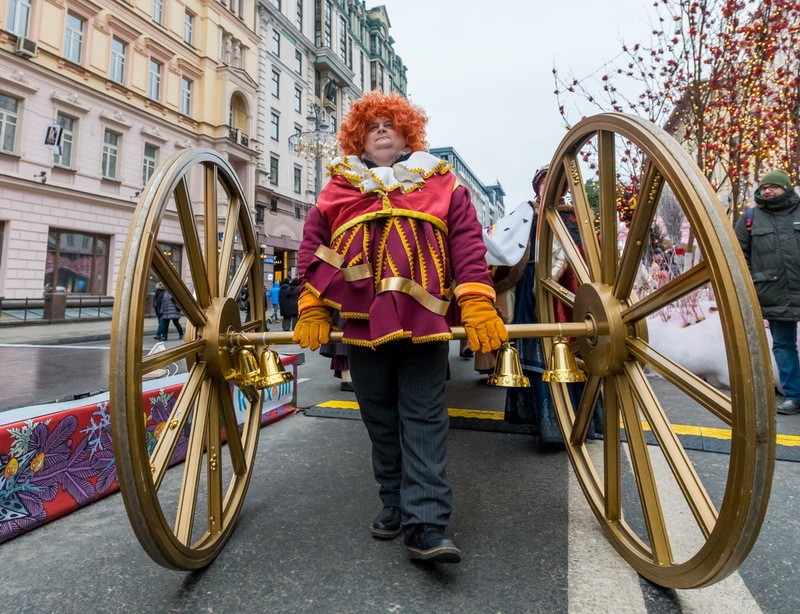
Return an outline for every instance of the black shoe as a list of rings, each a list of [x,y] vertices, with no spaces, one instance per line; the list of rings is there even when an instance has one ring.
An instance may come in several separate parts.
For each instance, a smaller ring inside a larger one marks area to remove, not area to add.
[[[453,540],[447,537],[441,527],[433,525],[418,525],[406,533],[404,541],[411,559],[432,561],[442,563],[459,563],[461,559],[461,552]]]
[[[370,529],[373,536],[380,539],[393,539],[399,535],[402,531],[401,526],[401,520],[402,516],[400,507],[384,507],[380,514],[371,522]]]
[[[182,340],[184,336],[182,335],[184,334],[180,334],[178,337],[179,340]]]
[[[343,391],[350,392],[354,392],[354,390],[353,386],[351,382],[346,382],[342,381],[340,385],[340,390]]]
[[[786,399],[777,405],[776,411],[780,414],[787,415],[793,415],[800,414],[800,402],[794,401],[795,400]]]
[[[165,339],[160,336],[154,336],[153,339],[158,340],[163,340]]]

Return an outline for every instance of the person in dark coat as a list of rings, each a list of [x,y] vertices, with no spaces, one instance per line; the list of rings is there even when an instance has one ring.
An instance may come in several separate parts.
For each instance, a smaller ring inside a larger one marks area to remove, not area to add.
[[[282,316],[282,329],[288,332],[291,328],[290,301],[289,302],[290,287],[290,280],[286,278],[281,281],[278,300],[279,304],[280,312]]]
[[[800,414],[800,361],[797,348],[797,324],[800,319],[800,223],[800,197],[792,187],[789,175],[784,170],[773,170],[762,177],[758,188],[754,194],[756,206],[746,211],[736,223],[735,230],[751,274],[763,315],[767,319],[773,342],[772,350],[777,364],[780,384],[786,398],[776,406],[777,413],[789,415]]]
[[[299,314],[299,299],[302,289],[299,278],[295,278],[290,282],[289,301],[290,330],[293,330],[297,322]]]
[[[182,340],[184,332],[179,320],[183,315],[179,306],[168,289],[164,289],[161,304],[161,311],[164,322],[164,331],[163,340],[167,340],[169,325],[170,320],[174,325],[178,333],[178,338]]]
[[[159,340],[166,340],[167,333],[168,321],[164,319],[162,313],[163,297],[165,290],[165,285],[160,281],[156,283],[153,302],[154,311],[158,320],[158,328],[154,339]]]

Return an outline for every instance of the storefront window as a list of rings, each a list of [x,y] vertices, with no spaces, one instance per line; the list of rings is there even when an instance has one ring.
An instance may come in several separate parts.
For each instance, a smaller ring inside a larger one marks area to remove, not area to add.
[[[105,236],[50,229],[48,238],[46,266],[43,284],[45,292],[59,292],[106,295],[108,266],[109,238]]]

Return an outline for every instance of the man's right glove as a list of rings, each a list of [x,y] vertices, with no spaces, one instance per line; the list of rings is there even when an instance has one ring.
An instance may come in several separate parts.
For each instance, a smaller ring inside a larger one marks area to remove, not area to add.
[[[461,312],[461,320],[464,325],[470,349],[487,353],[500,348],[503,342],[508,340],[508,333],[491,300],[486,296],[475,294],[465,294],[459,300],[459,305]]]
[[[309,291],[304,291],[299,300],[299,306],[300,314],[293,333],[293,340],[302,347],[306,347],[313,351],[318,349],[321,344],[328,343],[332,321],[331,311],[319,298]]]

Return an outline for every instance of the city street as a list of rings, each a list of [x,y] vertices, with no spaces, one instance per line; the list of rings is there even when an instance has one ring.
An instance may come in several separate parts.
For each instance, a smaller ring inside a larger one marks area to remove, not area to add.
[[[335,418],[295,414],[263,429],[254,473],[237,530],[216,563],[197,573],[168,571],[154,564],[141,549],[129,526],[119,493],[1,545],[4,601],[16,611],[134,611],[405,612],[759,612],[795,612],[800,606],[800,590],[792,580],[800,569],[800,544],[796,506],[800,476],[796,462],[777,462],[771,503],[758,542],[738,573],[709,588],[684,591],[663,590],[637,576],[605,540],[574,479],[565,452],[536,446],[527,434],[451,428],[449,471],[454,489],[454,512],[450,531],[464,551],[464,561],[458,566],[431,566],[408,563],[401,541],[384,542],[371,539],[366,526],[380,507],[370,470],[368,438],[354,411]],[[39,347],[7,344],[0,345],[0,368],[6,374],[2,408],[15,406],[8,399],[35,402],[104,389],[108,368],[106,340]],[[502,409],[505,391],[481,385],[470,361],[459,359],[452,343],[448,407],[463,409]],[[325,358],[304,351],[305,364],[299,367],[299,406],[305,409],[355,401],[352,393],[341,392]],[[690,450],[690,455],[713,498],[724,491],[728,455]],[[691,425],[689,410],[673,420]]]

